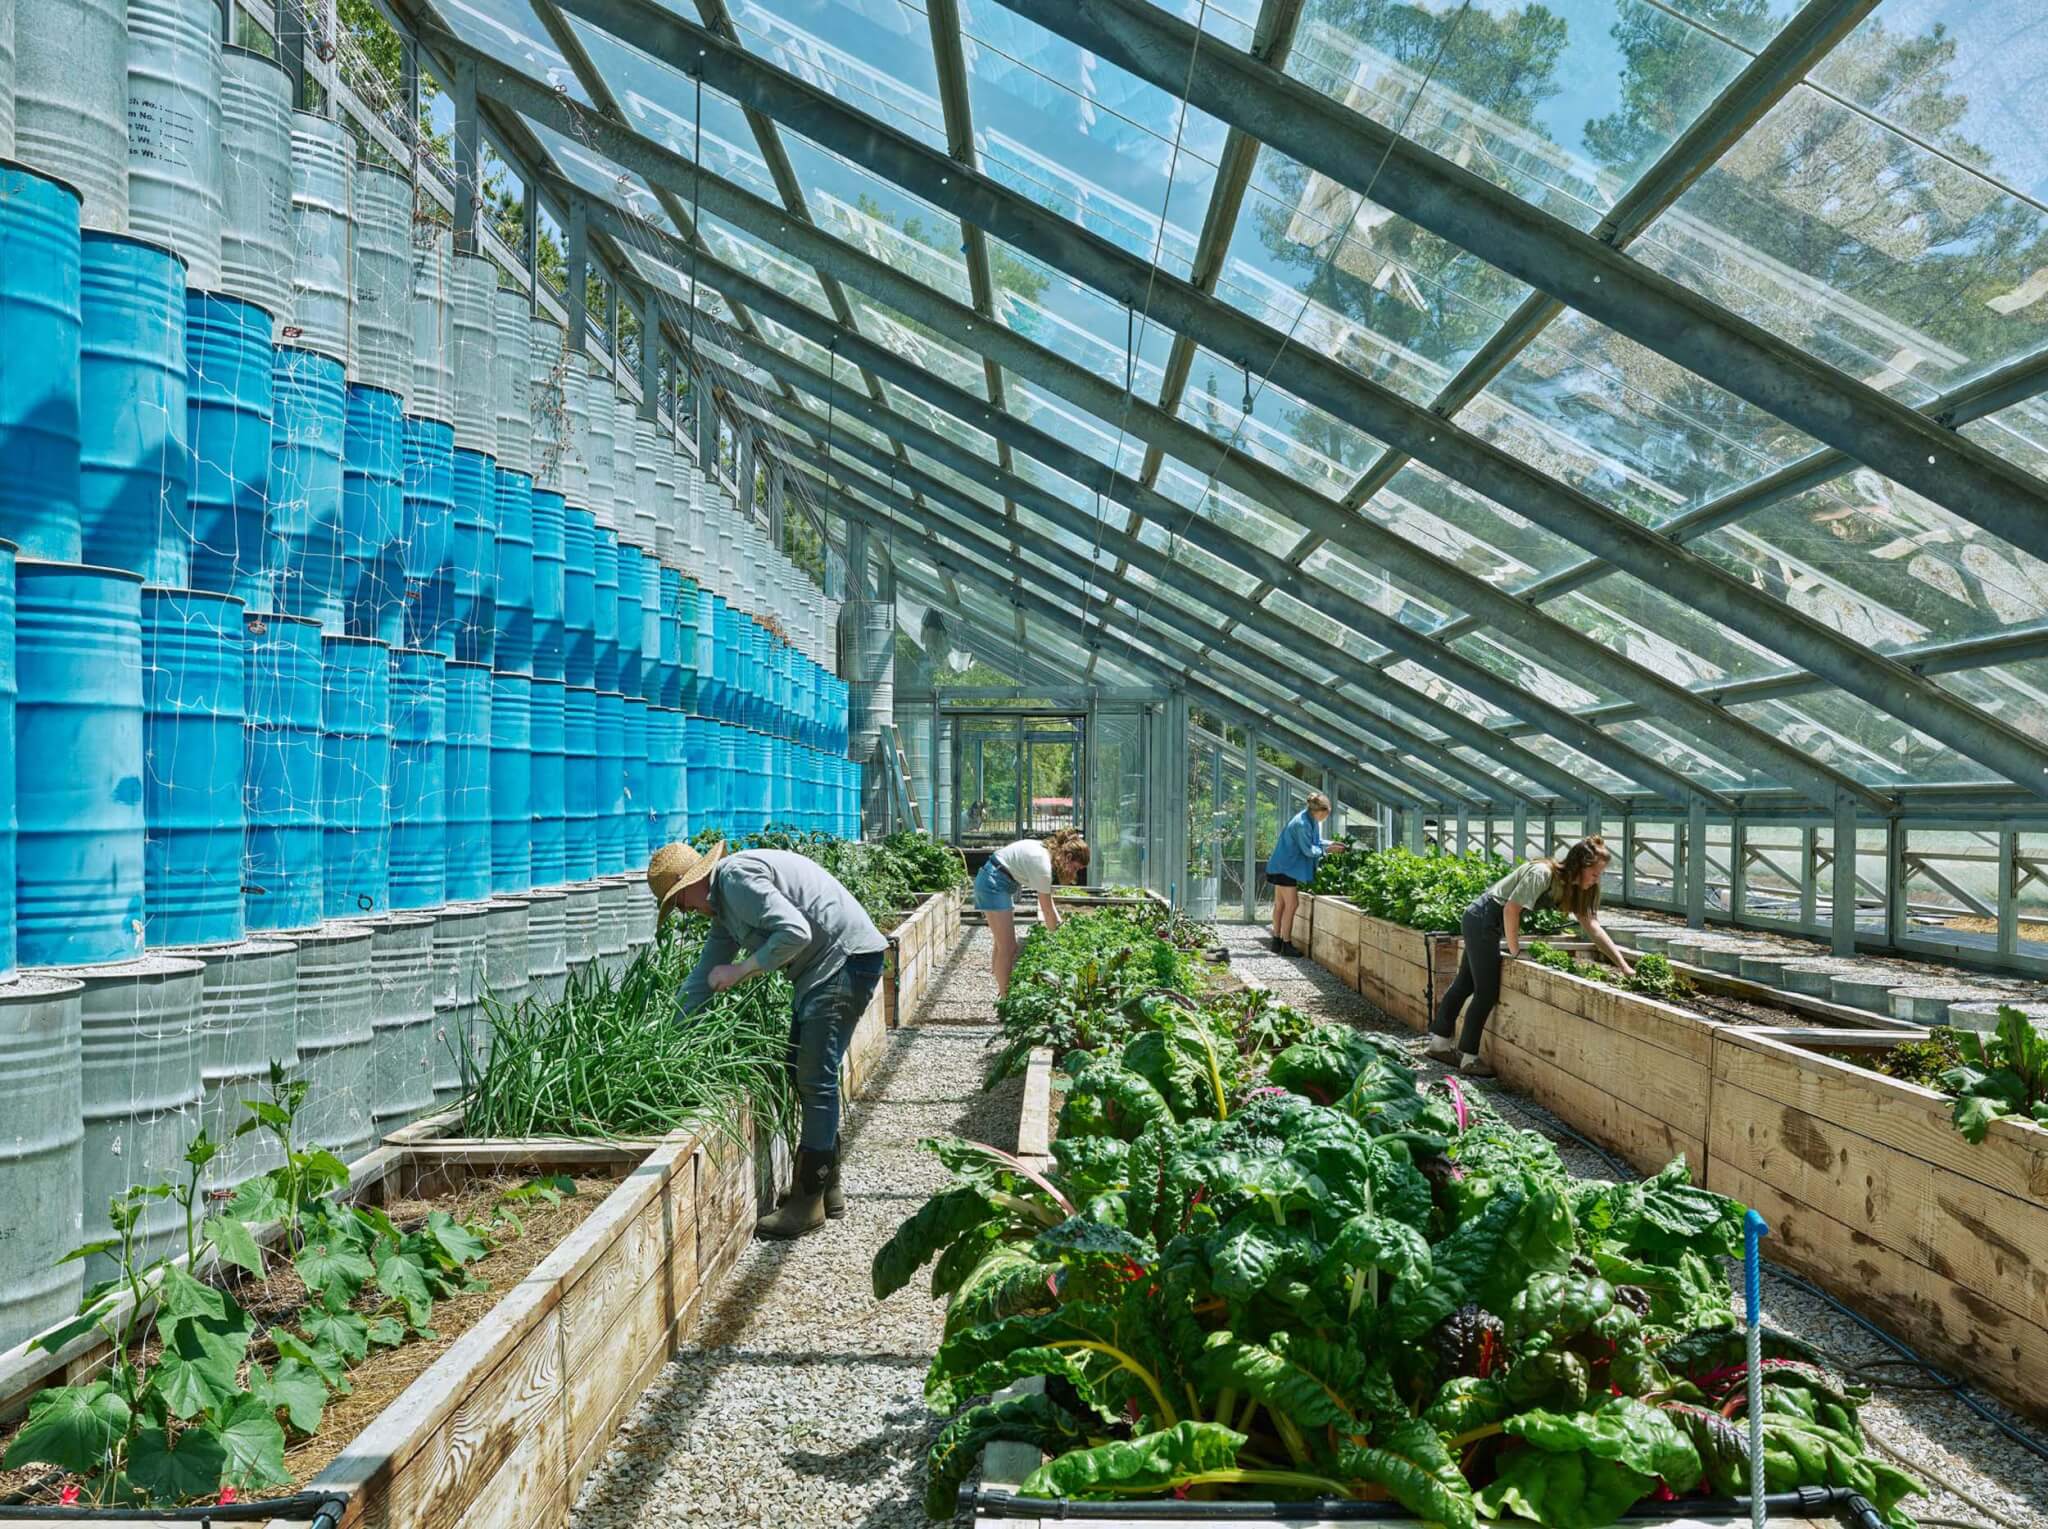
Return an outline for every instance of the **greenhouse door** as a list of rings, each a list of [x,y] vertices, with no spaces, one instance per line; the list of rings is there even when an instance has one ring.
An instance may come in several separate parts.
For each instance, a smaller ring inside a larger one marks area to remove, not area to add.
[[[1085,824],[1085,717],[1056,714],[952,714],[954,779],[953,840],[961,846],[998,846],[1024,837],[1042,837],[1058,829]]]

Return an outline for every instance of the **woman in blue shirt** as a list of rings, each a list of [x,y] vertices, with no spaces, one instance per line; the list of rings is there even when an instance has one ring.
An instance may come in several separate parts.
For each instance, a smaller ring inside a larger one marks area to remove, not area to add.
[[[1298,888],[1309,883],[1323,854],[1344,849],[1344,844],[1324,841],[1320,827],[1332,811],[1328,798],[1318,791],[1308,795],[1304,808],[1283,827],[1265,868],[1267,881],[1274,891],[1273,950],[1284,955],[1300,954],[1291,943],[1291,928],[1298,904]]]

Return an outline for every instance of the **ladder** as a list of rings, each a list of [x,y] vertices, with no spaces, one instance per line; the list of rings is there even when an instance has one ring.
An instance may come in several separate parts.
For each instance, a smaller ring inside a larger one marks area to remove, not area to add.
[[[893,724],[884,724],[881,729],[881,748],[892,769],[891,793],[898,820],[921,832],[925,829],[908,761]]]

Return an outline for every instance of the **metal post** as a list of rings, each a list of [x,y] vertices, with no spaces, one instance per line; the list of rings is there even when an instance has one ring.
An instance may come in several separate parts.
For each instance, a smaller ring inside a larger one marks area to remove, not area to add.
[[[1837,956],[1851,956],[1855,951],[1856,923],[1857,811],[1855,799],[1841,792],[1836,799],[1834,815],[1834,860],[1832,869],[1831,922],[1833,950]]]
[[[739,510],[742,521],[751,521],[754,516],[756,489],[752,435],[744,435],[738,438],[735,464]]]
[[[1631,906],[1636,898],[1634,841],[1635,835],[1635,822],[1632,814],[1625,814],[1622,821],[1621,848],[1622,904]]]
[[[477,70],[474,61],[460,56],[454,62],[450,93],[453,107],[453,248],[458,255],[477,254],[476,217],[481,201],[480,157],[481,140],[477,98]]]
[[[568,347],[570,354],[582,354],[589,349],[589,328],[586,307],[588,275],[588,229],[583,203],[578,199],[570,203],[567,236],[565,307],[568,331]]]
[[[641,390],[638,418],[657,423],[660,398],[658,309],[652,296],[643,291],[635,308],[639,324],[639,357],[638,374]]]
[[[1469,853],[1470,838],[1469,829],[1469,808],[1464,802],[1460,801],[1457,810],[1456,843],[1456,854],[1463,856]]]
[[[1512,821],[1513,840],[1508,858],[1512,862],[1520,862],[1527,858],[1527,822],[1528,810],[1526,804],[1518,800],[1514,806]]]
[[[1893,817],[1886,820],[1885,828],[1886,838],[1885,850],[1886,872],[1884,905],[1885,943],[1896,950],[1907,925],[1907,895],[1905,858],[1906,840],[1905,828],[1900,818]]]
[[[1729,913],[1731,920],[1740,920],[1746,912],[1747,895],[1746,880],[1746,829],[1743,817],[1738,813],[1731,819]]]
[[[1696,795],[1688,804],[1683,861],[1685,912],[1688,926],[1695,929],[1704,928],[1706,905],[1707,856],[1705,849],[1705,801]]]
[[[1807,933],[1815,932],[1817,924],[1817,880],[1819,872],[1818,828],[1809,823],[1801,827],[1802,876],[1800,890],[1800,927]]]
[[[277,40],[279,58],[290,79],[292,106],[303,109],[306,101],[306,27],[303,6],[307,0],[281,0],[276,9],[278,33]]]
[[[785,533],[785,485],[782,473],[771,467],[766,476],[768,492],[768,538],[771,546],[779,552],[783,549]]]
[[[1417,854],[1424,852],[1424,819],[1422,805],[1418,802],[1412,802],[1404,806],[1403,813],[1406,820],[1406,837],[1410,851]]]
[[[1242,873],[1243,918],[1248,924],[1255,919],[1257,906],[1256,887],[1257,866],[1256,845],[1257,770],[1258,762],[1256,730],[1248,727],[1245,732]]]
[[[423,93],[421,81],[418,39],[409,26],[399,29],[400,47],[400,101],[406,116],[407,141],[411,143],[413,169],[417,172],[424,157],[422,146],[424,135],[421,128]],[[530,187],[529,202],[538,203],[538,190]],[[232,0],[225,0],[224,10],[231,18],[233,7]],[[231,30],[224,38],[230,43],[234,40]],[[279,6],[280,22],[285,7]]]
[[[2016,953],[2018,916],[2017,904],[2018,862],[2021,841],[2016,830],[2008,826],[2000,830],[1996,904],[1998,928],[1996,951],[2001,960],[2011,960]]]

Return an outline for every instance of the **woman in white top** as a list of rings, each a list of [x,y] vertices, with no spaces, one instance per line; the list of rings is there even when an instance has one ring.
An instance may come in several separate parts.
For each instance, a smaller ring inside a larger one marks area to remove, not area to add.
[[[1017,953],[1014,911],[1015,896],[1020,889],[1037,895],[1043,926],[1055,929],[1061,920],[1052,894],[1055,883],[1074,885],[1085,879],[1089,861],[1089,848],[1078,830],[1059,830],[1043,841],[1027,838],[995,850],[976,877],[973,898],[992,934],[994,948],[992,966],[999,997],[1006,994]]]

